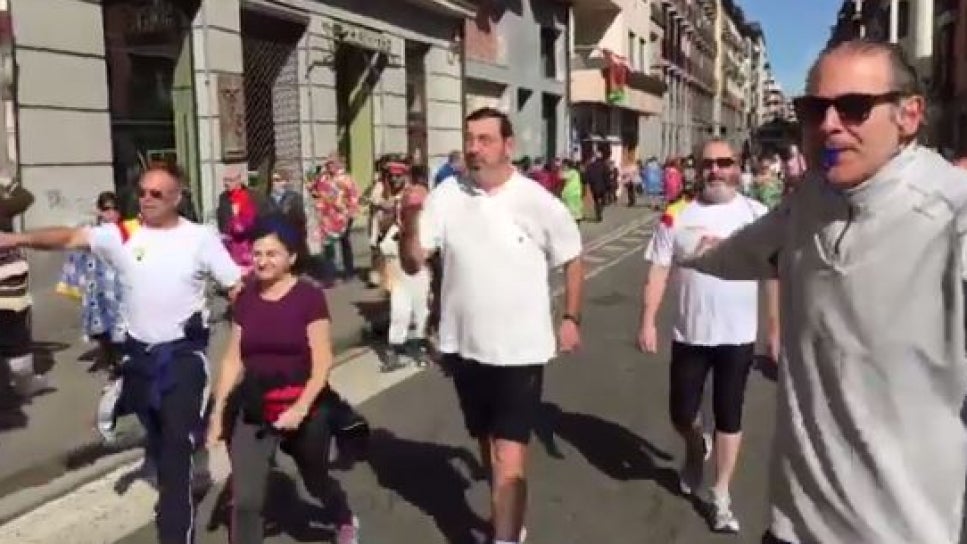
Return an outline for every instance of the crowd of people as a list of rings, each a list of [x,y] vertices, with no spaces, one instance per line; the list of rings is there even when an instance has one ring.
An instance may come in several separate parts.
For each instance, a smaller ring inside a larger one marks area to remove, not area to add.
[[[433,179],[405,157],[382,158],[373,184],[361,193],[339,157],[333,156],[297,190],[287,172],[276,172],[263,193],[245,184],[240,171],[226,171],[216,231],[180,216],[185,194],[177,171],[154,165],[140,177],[138,218],[123,221],[113,193],[97,198],[97,224],[13,233],[9,219],[29,207],[32,198],[14,184],[0,183],[1,353],[20,395],[44,387],[24,349],[30,341],[24,248],[81,251],[70,255],[61,290],[85,300],[85,332],[104,346],[117,370],[118,398],[108,417],[134,412],[147,430],[146,457],[158,470],[158,539],[164,544],[192,542],[195,529],[192,454],[226,441],[232,465],[232,543],[261,543],[267,477],[277,448],[293,457],[310,492],[321,502],[341,544],[357,544],[360,522],[328,470],[329,441],[347,428],[365,424],[328,384],[333,358],[325,288],[355,274],[349,233],[366,208],[375,282],[387,289],[391,303],[390,356],[383,370],[398,369],[404,356],[425,364],[432,330],[441,364],[450,369],[467,432],[478,441],[491,492],[491,543],[519,544],[526,539],[527,447],[539,414],[546,362],[581,345],[582,242],[577,224],[589,206],[597,219],[624,194],[633,206],[639,193],[663,213],[647,249],[638,342],[643,352],[659,353],[658,313],[670,283],[676,282],[669,374],[669,417],[686,445],[678,487],[708,505],[710,527],[718,532],[739,532],[730,489],[741,447],[744,395],[759,332],[759,303],[765,303],[768,353],[779,374],[767,544],[959,542],[967,467],[967,433],[961,411],[967,396],[967,243],[967,173],[916,142],[927,109],[915,72],[896,46],[854,40],[823,51],[807,75],[806,95],[796,100],[805,151],[791,147],[785,156],[744,157],[726,141],[711,139],[694,156],[616,167],[603,147],[585,165],[555,160],[514,165],[514,130],[506,114],[487,107],[466,119],[466,156],[456,152]],[[231,302],[231,335],[213,389],[204,353],[210,336],[206,290],[213,279]],[[564,312],[555,323],[547,277],[554,267],[565,271]],[[323,253],[328,269],[323,284],[303,275],[312,243]],[[700,415],[704,386],[711,373],[714,433],[708,433]],[[704,491],[704,462],[714,458],[715,482]],[[336,249],[342,250],[342,271],[334,266]]]

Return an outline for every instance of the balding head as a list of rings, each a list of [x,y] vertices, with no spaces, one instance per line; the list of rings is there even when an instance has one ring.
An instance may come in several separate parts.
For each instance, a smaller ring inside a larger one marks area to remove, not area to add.
[[[822,64],[828,59],[832,57],[857,56],[882,58],[886,63],[888,68],[885,74],[889,81],[889,87],[905,95],[923,95],[923,89],[915,68],[909,63],[903,50],[895,44],[862,40],[853,40],[840,43],[823,51],[810,68],[807,75],[806,88],[808,93],[814,92]]]

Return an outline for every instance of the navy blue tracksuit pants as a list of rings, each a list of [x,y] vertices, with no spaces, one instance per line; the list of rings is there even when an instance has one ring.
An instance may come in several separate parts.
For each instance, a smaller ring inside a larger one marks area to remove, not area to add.
[[[203,446],[204,409],[207,393],[208,377],[204,359],[197,351],[178,350],[173,353],[165,366],[165,386],[163,392],[153,391],[157,377],[137,370],[147,365],[133,365],[132,372],[125,372],[124,394],[131,404],[128,404],[138,416],[147,431],[147,454],[157,463],[159,495],[156,522],[160,544],[191,544],[194,540],[194,510],[192,491],[192,455],[197,445]],[[153,402],[146,402],[153,396]]]

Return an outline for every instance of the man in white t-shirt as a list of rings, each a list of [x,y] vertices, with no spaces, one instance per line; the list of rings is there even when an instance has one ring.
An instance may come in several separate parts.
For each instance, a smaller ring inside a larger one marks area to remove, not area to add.
[[[496,544],[517,544],[522,538],[526,498],[525,468],[526,448],[540,405],[544,364],[557,354],[548,280],[549,268],[564,266],[566,277],[565,311],[558,331],[561,351],[571,351],[579,345],[580,295],[583,279],[580,232],[566,207],[539,185],[517,172],[510,161],[514,151],[513,129],[506,115],[492,108],[482,108],[466,118],[468,174],[441,185],[428,196],[425,189],[415,186],[404,197],[400,248],[403,267],[409,273],[416,273],[432,253],[439,251],[443,260],[439,348],[450,364],[467,429],[480,443],[482,462],[491,469],[493,533]]]
[[[157,525],[160,543],[167,544],[192,542],[194,537],[194,508],[191,490],[191,458],[202,429],[202,417],[208,390],[208,372],[204,354],[208,340],[205,311],[206,277],[213,277],[221,286],[234,292],[240,286],[241,273],[223,246],[214,230],[179,217],[177,210],[182,197],[181,186],[176,174],[160,168],[149,170],[141,177],[139,199],[142,223],[136,230],[117,224],[106,224],[91,228],[54,227],[17,234],[0,234],[0,247],[24,247],[49,250],[88,248],[105,259],[118,271],[123,287],[121,314],[127,325],[129,337],[124,349],[122,402],[127,410],[136,413],[147,431],[146,458],[157,463],[159,496],[157,511]]]
[[[679,286],[671,350],[669,407],[672,422],[685,441],[687,454],[679,480],[683,493],[690,494],[702,484],[704,462],[713,450],[699,417],[704,385],[709,372],[713,373],[713,401],[715,420],[716,481],[710,490],[713,531],[738,532],[739,524],[730,508],[729,487],[738,456],[741,437],[741,418],[747,379],[753,361],[758,319],[758,284],[753,281],[724,281],[692,270],[673,267],[675,262],[692,256],[705,236],[725,237],[768,212],[764,205],[739,194],[740,172],[735,153],[728,142],[715,140],[705,144],[700,166],[700,184],[697,199],[682,207],[668,210],[657,227],[644,256],[651,264],[644,290],[644,307],[639,342],[644,351],[656,354],[658,345],[656,319],[670,274]],[[773,318],[772,343],[777,345],[778,325]],[[776,287],[770,286],[767,292],[774,295]]]

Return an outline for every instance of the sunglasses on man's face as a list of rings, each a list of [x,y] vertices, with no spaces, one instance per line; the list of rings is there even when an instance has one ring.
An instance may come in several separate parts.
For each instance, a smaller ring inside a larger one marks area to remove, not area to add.
[[[99,211],[103,212],[116,211],[117,207],[113,205],[107,205],[99,207]]]
[[[145,189],[141,188],[143,189],[139,189],[139,198],[144,199],[149,197],[156,200],[160,200],[164,198],[164,194],[163,191],[155,189]]]
[[[720,169],[726,169],[735,166],[736,162],[734,158],[730,157],[720,157],[718,158],[706,158],[702,159],[701,164],[702,168],[708,170],[712,169],[713,167],[717,167]]]
[[[879,94],[849,93],[830,98],[807,95],[794,99],[794,105],[797,116],[801,122],[812,125],[818,125],[823,122],[830,107],[834,108],[840,120],[844,123],[854,125],[862,124],[868,119],[873,108],[879,104],[895,102],[902,97],[902,93],[894,91]]]

